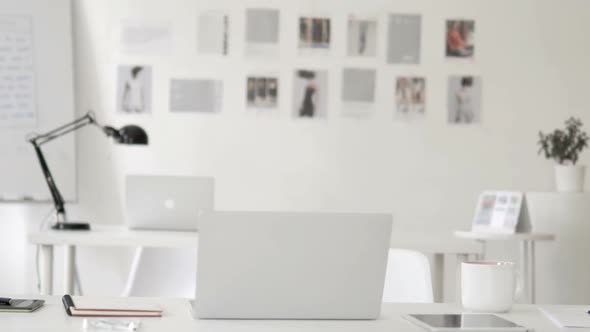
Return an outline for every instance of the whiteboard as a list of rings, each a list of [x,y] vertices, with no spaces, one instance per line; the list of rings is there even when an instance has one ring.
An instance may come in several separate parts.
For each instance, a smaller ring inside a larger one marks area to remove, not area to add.
[[[73,63],[72,45],[71,8],[70,0],[0,0],[0,157],[0,200],[49,200],[51,197],[33,148],[25,139],[28,134],[47,132],[74,119]],[[71,201],[76,199],[76,173],[75,134],[70,134],[41,146],[56,182],[64,198]]]

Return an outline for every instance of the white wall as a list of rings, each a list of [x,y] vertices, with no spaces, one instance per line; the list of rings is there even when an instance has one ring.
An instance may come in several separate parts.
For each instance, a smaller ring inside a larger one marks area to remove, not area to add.
[[[218,182],[218,209],[268,209],[381,211],[394,213],[398,227],[449,229],[468,226],[477,194],[484,188],[547,190],[551,188],[551,165],[536,155],[537,130],[553,128],[571,114],[588,119],[585,93],[590,65],[584,56],[588,50],[584,32],[589,5],[582,1],[444,1],[365,1],[361,10],[357,1],[212,1],[78,1],[75,10],[78,110],[94,109],[102,120],[118,124],[139,123],[148,129],[151,139],[150,149],[112,148],[97,132],[80,134],[80,173],[81,201],[95,220],[117,224],[122,218],[121,189],[123,176],[130,172],[214,175]],[[176,47],[170,57],[125,56],[116,51],[116,24],[126,18],[172,20]],[[212,77],[225,79],[224,110],[219,115],[172,114],[167,111],[169,79],[175,77]],[[330,69],[330,108],[328,121],[304,121],[292,119],[290,105],[294,69],[306,66]],[[244,8],[265,5],[281,8],[281,57],[275,61],[244,60],[243,52]],[[421,13],[423,17],[422,64],[418,66],[384,65],[385,12]],[[147,116],[122,116],[115,113],[116,66],[121,63],[154,65],[154,114]],[[372,120],[345,119],[340,116],[339,81],[343,65],[378,68],[377,114]],[[479,74],[483,79],[483,120],[479,126],[451,126],[446,124],[446,91],[448,75],[461,74]],[[278,119],[255,118],[244,112],[244,89],[246,73],[256,68],[280,71],[281,114]],[[226,60],[196,55],[196,14],[200,8],[227,8],[231,15],[230,55]],[[427,117],[422,122],[402,123],[392,121],[393,99],[391,95],[394,77],[402,73],[421,74],[427,77]],[[345,58],[345,16],[359,11],[380,13],[380,57],[375,61]],[[296,53],[296,17],[292,14],[310,12],[327,13],[333,16],[334,45],[333,56],[302,57]],[[470,17],[476,20],[476,61],[472,64],[449,62],[443,56],[445,18]]]
[[[504,189],[544,191],[552,189],[552,164],[536,155],[537,130],[548,130],[560,125],[570,115],[579,116],[590,125],[586,93],[590,82],[589,45],[586,36],[590,28],[590,3],[583,0],[472,0],[370,1],[334,0],[313,1],[229,0],[204,1],[184,0],[76,0],[74,10],[77,109],[80,115],[92,108],[103,122],[119,125],[135,123],[145,127],[151,136],[148,149],[113,146],[96,131],[87,130],[78,134],[79,203],[70,215],[97,223],[118,224],[123,222],[122,184],[125,173],[189,174],[215,176],[217,184],[217,209],[393,212],[396,228],[450,231],[469,226],[478,193],[485,189]],[[171,20],[176,45],[171,56],[144,57],[119,55],[116,43],[116,26],[121,19]],[[168,113],[169,78],[216,77],[225,80],[223,110],[217,115]],[[330,99],[327,121],[305,121],[292,119],[291,101],[293,70],[308,67],[329,69]],[[269,6],[281,9],[281,58],[269,61],[244,58],[244,8]],[[153,65],[155,94],[151,116],[126,116],[115,114],[117,64]],[[422,63],[417,66],[384,64],[386,13],[422,13]],[[376,114],[372,119],[354,120],[341,117],[340,78],[344,65],[378,69]],[[483,78],[483,105],[482,124],[470,126],[446,125],[447,83],[449,74],[476,74]],[[230,10],[230,55],[226,58],[199,57],[196,53],[196,16],[199,8]],[[280,115],[276,118],[258,118],[245,113],[245,74],[258,68],[280,72]],[[119,293],[129,256],[121,250],[93,265],[95,252],[87,250],[79,255],[87,293]],[[393,122],[393,78],[406,74],[424,75],[427,80],[427,115],[423,121]],[[331,56],[296,56],[296,20],[299,13],[329,14],[333,19],[333,47]],[[376,13],[379,18],[378,59],[361,60],[345,57],[346,16],[351,13]],[[476,20],[476,47],[474,63],[448,62],[444,57],[444,27],[446,18],[467,18]],[[102,281],[92,276],[96,271],[111,271],[113,275]],[[155,269],[145,270],[160,277],[166,277]],[[580,161],[588,165],[589,153]]]

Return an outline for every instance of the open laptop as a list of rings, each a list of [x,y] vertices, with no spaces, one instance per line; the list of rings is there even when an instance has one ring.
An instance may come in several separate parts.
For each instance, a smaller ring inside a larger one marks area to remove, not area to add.
[[[212,210],[214,206],[214,179],[210,177],[178,176],[134,175],[128,175],[126,179],[126,187],[125,191],[127,222],[130,229],[176,230],[197,231],[199,215],[206,210]]]
[[[197,318],[260,319],[376,319],[380,313],[392,223],[392,216],[383,214],[289,213],[259,212],[205,212],[200,221],[198,251],[197,286],[194,313]]]

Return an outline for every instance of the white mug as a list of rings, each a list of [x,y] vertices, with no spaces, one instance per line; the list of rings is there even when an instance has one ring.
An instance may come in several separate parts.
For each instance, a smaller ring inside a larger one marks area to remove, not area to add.
[[[462,304],[465,309],[473,311],[488,312],[505,312],[510,310],[515,299],[521,291],[520,287],[521,283],[517,275],[515,264],[511,262],[491,261],[469,261],[461,263],[461,294]]]

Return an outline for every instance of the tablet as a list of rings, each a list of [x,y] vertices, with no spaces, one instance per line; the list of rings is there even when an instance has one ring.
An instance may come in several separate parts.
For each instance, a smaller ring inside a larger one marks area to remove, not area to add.
[[[17,299],[8,299],[9,304],[0,304],[0,312],[22,312],[29,313],[35,311],[43,305],[45,301],[43,300],[39,300]]]
[[[525,327],[521,326],[493,314],[414,314],[403,316],[408,320],[417,325],[430,331],[439,332],[444,332],[457,331],[466,332],[470,331],[477,332],[485,331],[494,332],[509,332],[526,332],[530,330]]]

